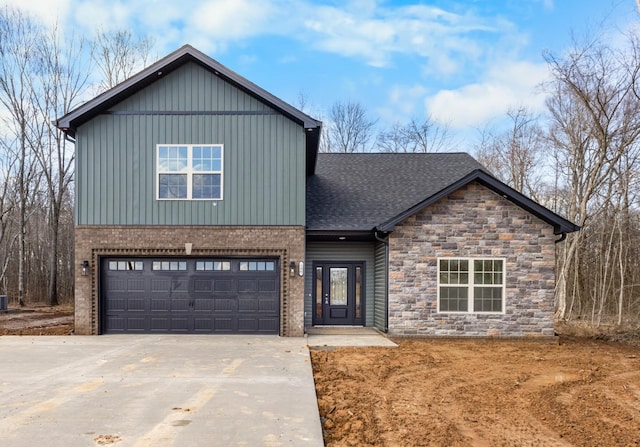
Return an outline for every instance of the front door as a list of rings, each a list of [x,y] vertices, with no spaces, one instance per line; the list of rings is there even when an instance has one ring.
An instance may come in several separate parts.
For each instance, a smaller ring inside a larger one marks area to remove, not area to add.
[[[314,325],[364,325],[364,283],[364,262],[314,262],[314,313],[313,317]]]

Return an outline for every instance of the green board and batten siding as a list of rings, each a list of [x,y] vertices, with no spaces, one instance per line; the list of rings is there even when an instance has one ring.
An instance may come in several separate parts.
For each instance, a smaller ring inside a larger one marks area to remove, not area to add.
[[[78,177],[76,181],[76,224],[84,225],[305,225],[305,132],[303,127],[194,63],[189,63],[109,109],[113,113],[100,115],[83,125],[76,144],[76,160]],[[204,144],[224,144],[223,201],[156,201],[156,144]]]
[[[374,320],[373,325],[382,331],[386,332],[387,328],[387,305],[386,307],[388,290],[387,279],[387,266],[388,260],[387,249],[387,245],[381,242],[376,242],[374,255],[375,259],[374,297],[375,307]]]
[[[379,329],[384,329],[384,325],[379,326],[378,322],[386,320],[384,315],[377,315],[381,312],[385,312],[384,305],[381,310],[379,304],[374,304],[377,300],[375,296],[376,284],[376,255],[374,243],[364,242],[308,242],[306,248],[305,289],[305,299],[304,303],[305,315],[305,327],[312,326],[313,261],[365,261],[365,285],[366,301],[365,318],[365,326],[375,326]]]

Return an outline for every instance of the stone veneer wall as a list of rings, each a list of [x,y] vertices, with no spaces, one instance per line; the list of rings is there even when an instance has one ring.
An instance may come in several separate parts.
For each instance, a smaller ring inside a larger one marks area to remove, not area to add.
[[[484,186],[474,182],[462,188],[399,224],[389,236],[389,333],[399,335],[452,336],[554,336],[555,238],[552,227]],[[458,314],[437,312],[437,257],[506,257],[506,304],[503,314]]]
[[[287,336],[304,336],[304,278],[299,276],[291,277],[287,269],[290,261],[304,261],[305,247],[305,227],[212,226],[77,226],[75,230],[75,257],[77,266],[75,276],[75,333],[81,335],[100,334],[98,300],[99,256],[186,256],[185,243],[193,243],[192,256],[266,256],[280,258],[281,278],[280,334]],[[90,274],[82,277],[80,266],[83,260],[90,260]]]

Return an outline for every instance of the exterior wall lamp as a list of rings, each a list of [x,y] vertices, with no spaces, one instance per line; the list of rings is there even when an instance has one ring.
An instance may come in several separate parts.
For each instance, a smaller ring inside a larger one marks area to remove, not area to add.
[[[293,261],[292,260],[289,264],[290,275],[291,277],[295,276],[295,262]]]
[[[89,261],[84,259],[81,265],[81,275],[84,276],[88,276]]]

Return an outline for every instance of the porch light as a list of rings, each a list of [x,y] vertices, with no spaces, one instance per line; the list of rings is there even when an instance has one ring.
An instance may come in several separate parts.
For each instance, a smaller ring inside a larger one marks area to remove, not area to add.
[[[82,276],[86,276],[88,275],[89,261],[84,259],[81,265],[81,274]]]
[[[293,261],[291,261],[289,265],[290,271],[290,276],[295,276],[295,262]]]

